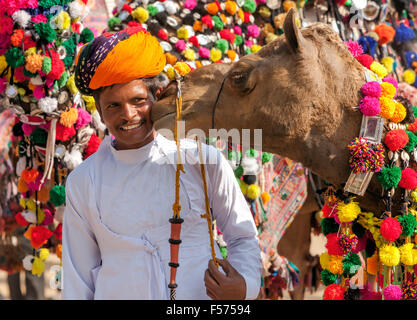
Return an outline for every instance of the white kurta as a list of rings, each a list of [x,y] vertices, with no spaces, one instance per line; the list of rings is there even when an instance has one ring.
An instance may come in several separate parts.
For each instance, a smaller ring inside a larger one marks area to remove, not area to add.
[[[176,144],[159,134],[152,142],[138,149],[117,151],[112,145],[110,136],[104,139],[98,151],[87,159],[68,176],[66,187],[66,205],[63,227],[63,290],[62,299],[169,299],[170,247],[168,240],[170,236],[172,209],[175,197]],[[206,179],[213,216],[228,245],[228,261],[245,278],[247,290],[246,299],[254,299],[258,295],[261,278],[261,260],[256,228],[252,215],[236,180],[232,169],[220,152],[213,147],[203,144],[203,154],[206,160]],[[199,216],[205,212],[204,192],[195,140],[181,140],[185,172],[180,175],[180,196],[182,224],[181,236],[182,242],[179,248],[179,266],[176,279],[178,286],[176,294],[178,299],[208,299],[204,282],[204,274],[211,256],[210,244],[207,221]],[[215,244],[217,257],[221,257],[220,251]]]

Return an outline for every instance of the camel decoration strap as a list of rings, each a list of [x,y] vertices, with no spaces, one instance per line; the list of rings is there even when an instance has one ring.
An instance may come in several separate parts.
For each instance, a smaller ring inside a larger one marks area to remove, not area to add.
[[[185,173],[180,152],[180,137],[177,131],[177,124],[181,121],[182,105],[181,77],[175,70],[175,74],[177,85],[176,110],[176,116],[174,137],[177,147],[177,161],[176,170],[175,193],[175,201],[173,205],[173,217],[169,221],[171,224],[171,232],[169,240],[170,246],[170,260],[169,264],[170,268],[170,281],[168,285],[170,289],[170,300],[176,300],[176,289],[178,286],[176,282],[176,276],[178,265],[179,246],[183,240],[180,239],[181,229],[181,225],[184,221],[180,216],[181,207],[179,199],[180,193],[180,176],[181,172]],[[200,161],[200,166],[204,188],[206,213],[200,216],[207,219],[209,232],[212,258],[218,269],[218,263],[215,256],[214,244],[212,226],[206,180],[205,175],[205,169],[201,149],[201,143],[196,136],[196,138]]]

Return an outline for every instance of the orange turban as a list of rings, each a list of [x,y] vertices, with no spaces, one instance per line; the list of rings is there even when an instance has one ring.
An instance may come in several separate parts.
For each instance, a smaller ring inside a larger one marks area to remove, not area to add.
[[[75,83],[82,94],[91,95],[94,90],[115,84],[126,83],[138,78],[149,78],[158,75],[163,69],[166,63],[166,58],[159,41],[144,29],[140,27],[129,27],[116,33],[105,33],[88,44],[81,48],[79,55],[76,62],[77,64],[75,72]]]

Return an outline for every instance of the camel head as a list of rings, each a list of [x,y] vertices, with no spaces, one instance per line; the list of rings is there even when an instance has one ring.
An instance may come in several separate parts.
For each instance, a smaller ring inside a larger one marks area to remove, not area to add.
[[[263,150],[286,156],[307,166],[324,178],[328,178],[328,167],[337,165],[341,178],[346,179],[349,173],[347,145],[351,139],[358,135],[362,116],[360,112],[354,109],[358,105],[361,98],[360,89],[365,81],[364,67],[352,56],[342,41],[328,24],[318,23],[302,29],[297,28],[293,9],[288,12],[284,24],[284,34],[257,52],[243,57],[233,64],[214,64],[194,70],[185,76],[182,86],[183,98],[183,111],[182,116],[186,126],[186,132],[193,128],[200,128],[207,133],[209,128],[240,129],[262,129],[262,144]],[[173,130],[176,109],[175,104],[176,84],[172,83],[164,92],[161,98],[152,108],[152,117],[156,129],[167,128]]]

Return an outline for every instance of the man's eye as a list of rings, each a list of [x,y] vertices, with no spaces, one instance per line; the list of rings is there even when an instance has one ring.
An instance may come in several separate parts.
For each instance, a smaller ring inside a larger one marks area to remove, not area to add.
[[[140,104],[145,102],[146,100],[142,98],[135,98],[134,101],[135,104]]]

